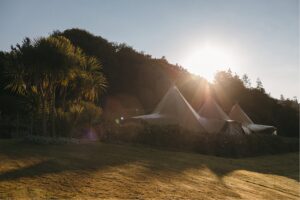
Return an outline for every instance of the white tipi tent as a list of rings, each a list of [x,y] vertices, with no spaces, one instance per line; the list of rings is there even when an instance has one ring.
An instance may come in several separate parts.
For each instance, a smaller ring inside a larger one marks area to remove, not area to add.
[[[132,117],[131,119],[136,120],[142,120],[147,122],[150,124],[156,124],[163,125],[174,124],[179,125],[184,128],[188,130],[200,132],[213,133],[217,133],[221,131],[230,134],[245,134],[240,124],[230,119],[229,117],[215,101],[212,97],[204,103],[199,112],[199,114],[195,111],[179,91],[175,85],[169,89],[165,95],[151,114]]]
[[[229,116],[228,116],[216,102],[212,97],[208,97],[197,113],[204,117],[210,119],[228,120],[230,120]]]
[[[242,109],[238,104],[235,104],[232,108],[229,114],[230,119],[234,120],[242,124],[243,126],[244,131],[249,134],[252,133],[268,133],[276,135],[276,127],[272,126],[265,125],[255,124],[250,118]]]
[[[177,88],[178,87],[174,86],[169,89],[165,95],[154,110],[152,114],[133,117],[131,118],[137,120],[142,120],[146,121],[151,124],[177,124],[184,128],[188,130],[200,132],[206,132],[205,128],[201,124],[201,120],[202,120],[192,107],[190,105]]]
[[[246,126],[250,124],[254,124],[254,123],[248,116],[241,108],[238,104],[235,104],[232,108],[229,114],[229,116],[230,118],[239,122],[243,125]]]
[[[217,133],[221,131],[226,133],[235,135],[240,134],[244,134],[244,130],[242,128],[241,124],[238,123],[230,119],[229,117],[222,109],[212,97],[208,97],[200,109],[198,113],[200,116],[206,118],[207,122],[203,124],[205,125],[204,126],[208,132],[212,132]]]

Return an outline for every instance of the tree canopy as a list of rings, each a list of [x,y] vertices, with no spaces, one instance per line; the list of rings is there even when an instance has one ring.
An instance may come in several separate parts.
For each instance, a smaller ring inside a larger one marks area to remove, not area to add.
[[[213,95],[226,112],[229,112],[232,105],[238,102],[255,122],[277,126],[279,135],[297,137],[299,133],[299,103],[295,100],[275,99],[266,93],[261,80],[257,79],[255,87],[251,85],[251,81],[246,73],[241,77],[229,71],[218,72],[213,83],[209,83],[203,78],[190,73],[179,65],[170,64],[165,57],[155,58],[142,52],[137,51],[125,44],[112,43],[101,37],[80,29],[69,29],[62,32],[56,31],[46,38],[40,38],[33,41],[27,38],[23,41],[22,45],[17,45],[9,52],[0,52],[1,85],[11,90],[1,88],[0,95],[19,102],[29,101],[28,105],[38,113],[46,113],[47,123],[50,118],[58,118],[61,113],[78,113],[83,112],[84,107],[90,109],[94,106],[86,106],[86,101],[97,107],[103,107],[103,118],[109,116],[113,118],[147,113],[151,112],[171,85],[176,84],[184,96],[196,110],[200,108],[208,92]],[[78,122],[78,117],[74,115],[72,119]],[[8,109],[1,107],[2,112]],[[8,105],[7,100],[2,99]],[[21,112],[19,108],[15,112]]]
[[[41,119],[42,123],[42,129],[43,135],[47,135],[48,126],[48,120],[51,119],[51,125],[52,135],[56,136],[56,129],[55,125],[59,109],[62,113],[67,112],[72,104],[78,104],[85,101],[95,102],[106,87],[106,80],[101,71],[101,66],[99,62],[96,58],[85,55],[80,48],[73,46],[71,42],[66,38],[62,36],[51,36],[46,38],[40,38],[32,41],[27,37],[20,46],[18,43],[7,56],[8,61],[4,68],[4,75],[7,80],[5,88],[10,90],[17,95],[25,96],[27,100],[27,105],[31,108],[30,112],[35,114],[34,118]]]

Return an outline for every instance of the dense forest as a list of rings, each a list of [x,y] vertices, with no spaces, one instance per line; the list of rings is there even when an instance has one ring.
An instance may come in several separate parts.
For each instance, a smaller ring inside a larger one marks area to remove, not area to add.
[[[25,129],[33,134],[40,132],[47,135],[63,135],[74,134],[74,126],[90,127],[95,123],[100,123],[106,120],[112,120],[151,112],[171,85],[175,84],[193,107],[198,110],[204,101],[208,92],[216,99],[223,108],[225,112],[229,112],[233,104],[238,102],[254,122],[277,126],[279,136],[299,137],[299,105],[297,100],[283,99],[274,99],[264,89],[261,81],[257,80],[255,86],[251,86],[251,82],[245,73],[242,78],[229,70],[218,72],[213,83],[208,83],[204,78],[191,74],[181,66],[170,64],[165,57],[159,58],[153,58],[143,52],[139,52],[125,44],[112,43],[99,36],[95,36],[85,30],[77,29],[70,29],[62,32],[54,31],[49,37],[32,40],[26,38],[22,43],[12,47],[10,52],[0,52],[0,75],[1,85],[0,94],[1,130],[21,132]],[[81,135],[77,131],[75,135]]]

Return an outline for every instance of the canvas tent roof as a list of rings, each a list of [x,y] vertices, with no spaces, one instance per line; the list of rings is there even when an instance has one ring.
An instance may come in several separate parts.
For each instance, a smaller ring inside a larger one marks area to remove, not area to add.
[[[152,114],[133,117],[132,119],[139,119],[144,120],[150,123],[157,124],[177,124],[186,129],[194,131],[204,132],[205,128],[202,126],[200,121],[202,120],[200,117],[190,105],[177,88],[178,87],[174,86],[169,89],[165,95],[154,110]]]
[[[200,120],[199,120],[201,124],[205,129],[208,133],[217,133],[222,130],[226,123],[226,121],[224,120],[215,119],[211,119],[205,118],[200,116]]]
[[[210,119],[226,120],[230,120],[229,116],[225,113],[222,109],[212,97],[208,97],[198,112],[200,116]]]
[[[276,136],[276,127],[267,125],[255,124],[250,124],[246,127],[249,129],[253,132],[256,133],[262,132],[263,133],[275,134]]]
[[[198,112],[198,114],[206,119],[206,121],[203,126],[205,127],[208,132],[212,132],[216,133],[221,131],[226,133],[227,134],[234,134],[232,135],[239,134],[244,134],[244,130],[243,130],[241,125],[231,120],[230,119],[229,117],[218,104],[212,97],[208,97]]]
[[[244,132],[241,125],[231,120],[218,104],[211,98],[206,101],[203,105],[198,114],[191,106],[179,91],[176,86],[172,86],[167,92],[151,114],[132,117],[132,119],[137,120],[143,120],[149,123],[154,124],[177,124],[186,129],[199,132],[217,133],[221,131],[225,132],[229,134],[244,134]]]
[[[208,132],[214,133],[215,132],[219,132],[225,125],[227,117],[226,112],[225,114],[222,110],[212,97],[208,97],[203,104],[198,112],[198,114],[206,119],[204,123]]]
[[[254,123],[248,116],[241,108],[238,104],[235,104],[232,108],[229,114],[230,119],[234,120],[241,123],[241,124],[245,125],[254,124]]]
[[[252,133],[257,133],[261,132],[265,133],[276,134],[276,127],[272,126],[266,125],[255,124],[250,118],[242,109],[238,104],[235,104],[232,108],[229,114],[229,116],[231,119],[241,123],[243,126],[243,130],[244,128],[245,132]]]
[[[221,132],[225,133],[227,135],[236,135],[245,134],[246,132],[241,124],[235,121],[231,120],[227,120],[222,129]]]

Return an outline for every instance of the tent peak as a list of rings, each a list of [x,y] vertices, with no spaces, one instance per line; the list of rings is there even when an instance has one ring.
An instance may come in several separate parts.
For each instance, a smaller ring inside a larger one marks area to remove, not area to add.
[[[230,118],[228,116],[219,105],[211,95],[208,99],[207,97],[204,103],[200,109],[198,113],[202,116],[208,118],[213,119],[226,120],[230,120]]]

